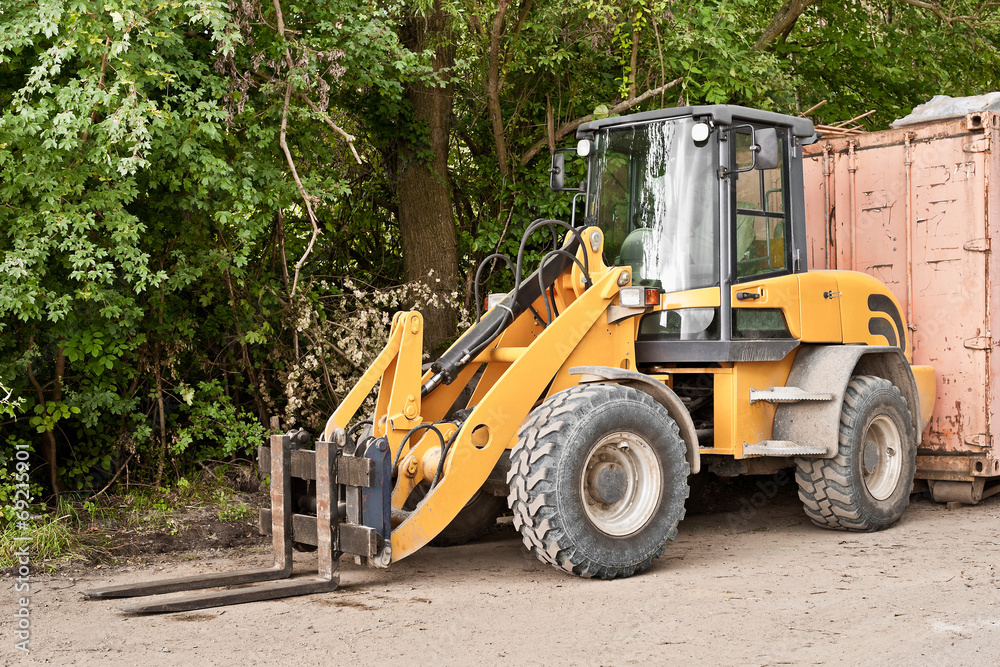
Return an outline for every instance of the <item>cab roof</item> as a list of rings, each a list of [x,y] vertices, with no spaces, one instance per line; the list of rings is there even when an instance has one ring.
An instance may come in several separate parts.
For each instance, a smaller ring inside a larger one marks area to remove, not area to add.
[[[710,118],[715,124],[728,125],[741,121],[759,123],[790,128],[795,137],[806,139],[815,136],[814,124],[809,119],[733,105],[703,105],[697,106],[667,108],[591,121],[583,124],[577,130],[576,135],[578,139],[585,138],[598,130],[613,127],[681,117]]]

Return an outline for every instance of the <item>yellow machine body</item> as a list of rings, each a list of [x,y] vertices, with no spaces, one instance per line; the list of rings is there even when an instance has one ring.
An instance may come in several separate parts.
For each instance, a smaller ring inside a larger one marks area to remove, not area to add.
[[[529,309],[465,367],[457,380],[420,399],[420,386],[430,378],[431,370],[421,375],[422,317],[416,311],[396,314],[386,347],[328,421],[325,438],[350,425],[370,390],[379,387],[373,422],[374,436],[386,436],[399,469],[392,496],[393,509],[402,510],[415,486],[432,482],[438,468],[442,448],[437,435],[427,430],[403,444],[405,436],[415,427],[440,421],[475,373],[482,368],[482,376],[468,404],[473,408],[448,453],[439,482],[391,533],[393,562],[412,554],[442,532],[481,488],[505,451],[516,444],[518,430],[534,407],[549,396],[579,383],[580,376],[569,373],[575,366],[636,369],[635,346],[642,316],[662,310],[719,306],[719,287],[663,294],[659,304],[640,308],[620,320],[619,289],[629,284],[629,268],[604,266],[601,249],[578,249],[578,258],[587,252],[593,286],[584,292],[578,264],[555,281],[553,296],[558,315],[545,327]],[[759,293],[757,300],[733,300],[734,308],[780,308],[791,333],[800,343],[881,346],[896,343],[869,331],[889,328],[903,343],[908,361],[910,346],[905,326],[899,327],[890,316],[868,309],[872,294],[895,301],[885,286],[863,273],[833,271],[798,274],[741,283],[732,291]],[[699,447],[700,453],[744,458],[743,446],[771,439],[777,406],[768,402],[749,402],[750,391],[785,386],[800,348],[795,348],[779,361],[746,361],[682,367],[658,366],[647,371],[650,377],[670,387],[676,375],[705,373],[713,378],[715,426],[711,445]],[[912,367],[919,395],[921,423],[925,423],[934,404],[933,368]],[[455,424],[441,424],[445,440],[454,435]],[[585,238],[603,235],[597,227],[585,229]],[[534,312],[545,310],[541,298],[534,305]],[[869,326],[874,317],[880,321],[880,327]]]

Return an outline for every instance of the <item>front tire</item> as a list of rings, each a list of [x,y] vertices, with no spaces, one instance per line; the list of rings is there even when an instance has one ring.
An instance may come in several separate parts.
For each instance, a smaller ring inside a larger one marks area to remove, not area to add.
[[[908,503],[915,470],[917,439],[907,404],[897,388],[890,381],[874,376],[855,376],[848,385],[841,414],[838,454],[832,459],[796,459],[796,479],[805,512],[815,524],[825,528],[862,532],[874,532],[890,527],[899,520]]]
[[[576,575],[606,579],[629,576],[642,571],[664,552],[667,542],[675,537],[689,491],[685,444],[679,436],[677,425],[660,404],[641,391],[616,385],[582,385],[555,394],[535,410],[520,431],[518,443],[512,451],[508,501],[524,543],[541,560]]]

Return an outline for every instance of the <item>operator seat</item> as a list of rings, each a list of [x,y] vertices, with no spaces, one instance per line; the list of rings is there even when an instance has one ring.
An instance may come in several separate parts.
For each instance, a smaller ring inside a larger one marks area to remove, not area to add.
[[[622,243],[619,255],[615,262],[617,266],[629,265],[632,270],[634,285],[649,285],[653,282],[644,276],[647,275],[645,263],[647,244],[656,243],[651,228],[638,228],[631,232]]]

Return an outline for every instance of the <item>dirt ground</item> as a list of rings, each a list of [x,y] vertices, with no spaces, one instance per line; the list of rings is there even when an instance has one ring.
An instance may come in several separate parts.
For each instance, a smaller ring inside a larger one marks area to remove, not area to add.
[[[259,546],[156,555],[143,567],[67,570],[32,582],[30,655],[14,650],[14,584],[8,576],[0,587],[0,662],[11,664],[100,665],[322,665],[431,664],[435,665],[552,664],[622,665],[635,664],[901,664],[996,665],[1000,657],[1000,495],[973,507],[949,509],[916,495],[899,526],[876,534],[837,533],[814,528],[804,517],[792,487],[777,488],[768,478],[729,491],[723,500],[683,520],[677,539],[647,573],[622,581],[588,581],[568,576],[528,556],[515,530],[503,525],[481,542],[447,549],[427,548],[385,571],[362,568],[344,559],[341,589],[333,593],[172,615],[127,617],[110,601],[82,601],[80,590],[102,584],[270,565],[269,551]],[[303,573],[311,564],[308,555],[297,554]]]

